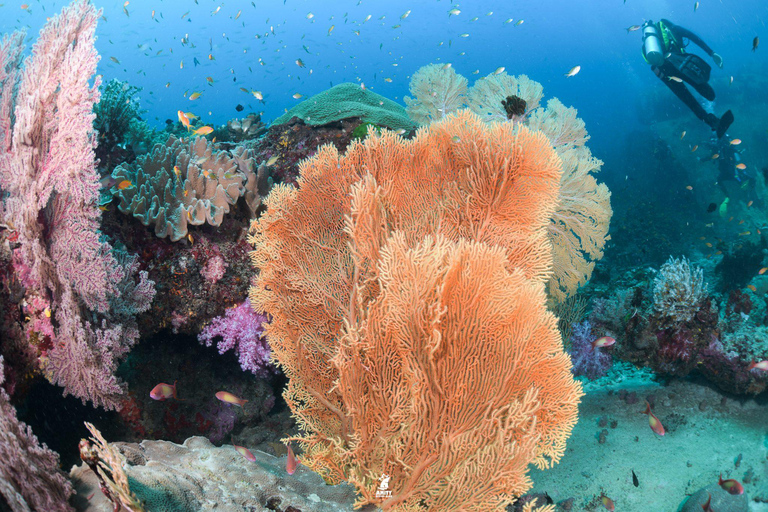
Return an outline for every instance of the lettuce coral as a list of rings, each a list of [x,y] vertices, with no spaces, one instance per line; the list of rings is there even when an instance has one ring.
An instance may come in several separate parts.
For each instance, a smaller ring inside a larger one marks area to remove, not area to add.
[[[171,135],[165,144],[157,144],[151,153],[137,159],[133,164],[123,163],[111,173],[117,184],[111,191],[120,199],[118,208],[124,213],[133,215],[147,226],[153,225],[157,236],[163,238],[169,235],[172,241],[178,241],[188,233],[188,225],[200,225],[206,223],[215,226],[220,225],[224,216],[243,194],[248,178],[228,152],[215,150],[212,144],[201,136],[187,143]]]

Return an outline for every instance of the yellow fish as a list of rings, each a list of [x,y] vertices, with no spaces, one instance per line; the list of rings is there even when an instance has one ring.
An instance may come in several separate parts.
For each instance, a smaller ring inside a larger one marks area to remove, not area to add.
[[[294,93],[292,97],[295,99],[299,99],[303,97],[303,95],[299,93]]]
[[[198,92],[194,92],[189,96],[189,100],[194,100],[198,99],[201,95],[203,93]]]
[[[279,157],[280,156],[274,155],[276,156],[272,156],[267,162],[267,166],[271,166],[275,164],[277,161]]]
[[[242,407],[248,400],[243,399],[236,396],[228,392],[224,391],[219,391],[214,395],[221,401]]]

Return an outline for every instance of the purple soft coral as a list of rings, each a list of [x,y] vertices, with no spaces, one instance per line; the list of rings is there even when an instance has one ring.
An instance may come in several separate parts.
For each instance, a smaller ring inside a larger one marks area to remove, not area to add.
[[[587,320],[574,326],[571,337],[571,347],[569,351],[572,361],[574,375],[587,377],[590,381],[606,375],[612,364],[612,356],[603,349],[591,347],[595,337],[591,331],[591,323]]]
[[[220,354],[236,347],[236,349],[241,367],[244,371],[250,371],[256,376],[265,377],[276,370],[269,362],[270,356],[270,351],[266,340],[263,336],[263,323],[268,322],[267,316],[254,311],[249,300],[247,300],[241,304],[226,311],[225,316],[213,319],[211,323],[200,332],[198,339],[211,347],[214,337],[219,336],[223,339],[216,344]]]

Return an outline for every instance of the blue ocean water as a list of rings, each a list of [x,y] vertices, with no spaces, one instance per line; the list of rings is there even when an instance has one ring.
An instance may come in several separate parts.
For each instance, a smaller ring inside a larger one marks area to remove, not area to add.
[[[642,101],[649,96],[667,97],[672,113],[679,105],[657,81],[640,55],[641,31],[627,32],[626,27],[664,17],[697,33],[724,58],[724,70],[713,69],[712,82],[719,96],[727,94],[728,79],[766,66],[763,52],[751,53],[752,39],[765,29],[768,5],[760,0],[730,1],[703,1],[695,11],[694,2],[617,0],[511,2],[493,1],[451,3],[446,1],[303,1],[291,0],[229,1],[131,1],[124,7],[120,1],[101,2],[106,19],[99,22],[97,48],[102,58],[98,71],[107,79],[116,78],[143,88],[142,105],[149,110],[147,119],[160,127],[180,109],[194,111],[207,122],[222,123],[236,114],[234,107],[239,103],[270,120],[299,102],[291,96],[297,92],[306,98],[340,82],[361,82],[371,90],[400,102],[408,92],[409,77],[420,67],[431,62],[451,63],[456,71],[472,79],[488,74],[503,65],[509,74],[525,74],[544,85],[545,98],[557,97],[566,105],[576,107],[590,132],[592,152],[607,162],[604,174],[621,167],[621,137],[638,126],[656,121],[643,111]],[[47,18],[61,9],[65,1],[30,1],[28,11],[8,1],[0,9],[3,33],[25,26],[34,36]],[[263,92],[264,103],[238,89],[242,87]],[[579,75],[569,78],[563,76],[575,65],[582,66]],[[204,94],[192,103],[185,96],[197,91]],[[462,11],[457,15],[448,15],[452,7]],[[295,60],[301,59],[307,67],[296,66]]]
[[[741,183],[729,190],[732,202],[715,187],[715,178],[699,171],[705,140],[697,120],[653,74],[641,54],[641,31],[630,28],[663,17],[696,33],[724,58],[721,70],[693,43],[687,48],[710,62],[718,116],[728,107],[737,113],[731,132],[754,144],[744,152],[753,181],[756,168],[768,172],[764,143],[768,132],[765,88],[767,66],[766,47],[752,51],[755,37],[765,36],[768,4],[765,0],[644,1],[632,0],[451,2],[440,0],[280,1],[134,0],[95,2],[104,12],[98,26],[96,47],[101,57],[98,71],[106,82],[114,78],[138,87],[145,120],[160,131],[182,111],[194,112],[204,124],[217,126],[249,112],[258,112],[267,123],[307,98],[342,82],[353,82],[402,104],[413,73],[428,63],[449,64],[472,83],[503,66],[510,75],[526,74],[544,86],[544,101],[555,97],[577,109],[590,135],[589,148],[604,164],[597,178],[611,189],[614,216],[610,234],[624,246],[609,243],[604,261],[597,264],[589,299],[612,300],[619,281],[629,288],[653,288],[654,271],[642,273],[672,256],[686,255],[704,268],[712,290],[717,284],[722,324],[708,318],[707,337],[738,331],[742,339],[767,341],[768,315],[753,315],[750,330],[745,329],[755,297],[750,302],[732,290],[767,291],[758,283],[714,268],[724,252],[738,254],[743,233],[758,237],[768,218],[756,210],[766,198],[736,197]],[[664,504],[678,503],[699,488],[687,482],[735,469],[716,465],[754,447],[751,470],[765,478],[765,398],[750,403],[704,385],[692,392],[643,373],[635,383],[624,376],[632,371],[627,364],[588,390],[579,425],[568,447],[582,448],[578,457],[565,458],[562,470],[535,474],[535,491],[550,492],[575,475],[591,484],[573,484],[557,501],[580,492],[583,504],[604,491],[627,510],[651,496],[664,496]],[[685,438],[684,411],[716,411],[723,416],[698,422],[716,443],[717,462],[707,466],[695,437],[665,446],[651,434],[641,413],[645,403],[631,392],[667,408],[661,419],[670,430],[665,441]],[[44,22],[70,2],[37,0],[0,4],[0,33],[26,27],[30,46]],[[28,405],[19,409],[41,438],[72,462],[75,433],[58,440],[53,417]],[[173,351],[198,342],[187,339],[135,348],[142,359],[169,364],[151,380],[138,382],[143,392],[161,381],[173,381]],[[634,328],[650,309],[648,295],[637,292],[618,319]],[[697,479],[680,469],[674,493],[667,493],[669,481],[652,476],[660,460],[670,467],[677,460],[698,471]],[[753,239],[758,262],[735,258],[730,267],[750,267],[750,280],[765,263],[758,257],[766,253],[764,238]],[[600,462],[600,481],[589,472],[593,447],[607,443],[612,455],[595,456]],[[752,477],[750,491],[768,501],[768,490]],[[232,380],[243,379],[234,358]],[[80,412],[68,430],[82,429]],[[642,485],[632,484],[630,470],[640,474]],[[669,336],[692,336],[693,326]],[[732,442],[719,438],[717,429],[727,433]],[[644,434],[646,444],[631,444]],[[565,76],[577,65],[581,69],[573,76]],[[217,407],[209,416],[224,417]],[[636,221],[651,219],[638,230]],[[222,436],[216,443],[235,442]],[[659,459],[666,449],[674,455]],[[591,504],[582,510],[601,510]],[[621,414],[611,407],[627,407]],[[262,102],[251,91],[260,91]]]

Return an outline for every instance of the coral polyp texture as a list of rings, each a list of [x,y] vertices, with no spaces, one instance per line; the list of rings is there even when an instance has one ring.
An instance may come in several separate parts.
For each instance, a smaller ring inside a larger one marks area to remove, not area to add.
[[[551,249],[545,228],[556,206],[560,179],[560,161],[543,134],[510,123],[486,124],[466,109],[419,131],[413,140],[405,140],[392,132],[369,133],[364,142],[353,142],[344,155],[327,145],[302,165],[298,188],[278,184],[266,201],[267,211],[252,225],[253,263],[259,270],[249,296],[255,308],[274,317],[264,329],[276,362],[290,379],[284,396],[298,421],[302,435],[294,437],[304,448],[302,463],[321,474],[329,482],[349,481],[359,489],[357,505],[376,504],[386,510],[503,510],[506,503],[529,488],[528,464],[547,468],[559,460],[576,419],[581,387],[571,376],[571,362],[563,350],[554,315],[547,312],[545,286],[551,264]],[[375,495],[382,474],[389,475],[391,495],[383,499]],[[482,389],[486,406],[477,408],[477,389]]]
[[[685,257],[678,259],[670,257],[666,264],[662,265],[654,282],[653,294],[655,311],[675,322],[685,322],[690,320],[698,310],[702,302],[707,296],[707,286],[704,281],[703,270],[698,267],[693,267]]]
[[[151,154],[138,158],[134,164],[121,164],[111,174],[116,182],[113,192],[120,200],[118,207],[121,212],[132,215],[148,226],[153,226],[156,235],[161,238],[170,237],[171,241],[177,241],[187,235],[189,225],[200,225],[206,223],[219,227],[225,215],[245,191],[244,184],[248,179],[239,169],[234,159],[225,151],[216,150],[204,137],[198,137],[187,143],[171,135],[165,144],[156,144]]]

